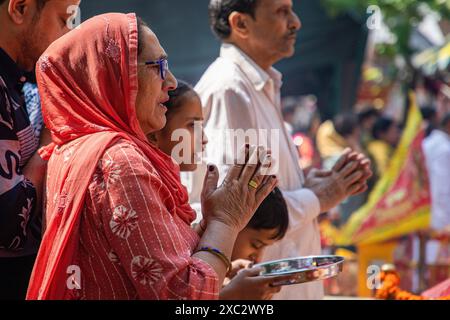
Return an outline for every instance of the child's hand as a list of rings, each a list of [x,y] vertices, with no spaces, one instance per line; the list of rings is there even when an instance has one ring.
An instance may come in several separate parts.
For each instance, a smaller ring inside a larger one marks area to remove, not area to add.
[[[228,274],[226,276],[224,280],[223,286],[225,286],[229,284],[232,278],[234,278],[240,270],[244,269],[248,269],[252,267],[253,266],[253,262],[248,260],[242,259],[238,259],[231,262],[232,267]]]
[[[244,269],[248,269],[252,267],[253,266],[253,262],[249,260],[242,259],[239,259],[232,261],[232,267],[230,271],[227,275],[227,277],[231,279],[235,277],[240,270]]]
[[[271,277],[267,277],[259,276],[259,273],[263,270],[260,268],[252,268],[250,269],[243,269],[237,273],[237,274],[220,292],[219,299],[224,300],[270,300],[274,294],[279,292],[281,290],[281,286],[273,287],[272,283],[276,281],[292,280],[293,276]]]

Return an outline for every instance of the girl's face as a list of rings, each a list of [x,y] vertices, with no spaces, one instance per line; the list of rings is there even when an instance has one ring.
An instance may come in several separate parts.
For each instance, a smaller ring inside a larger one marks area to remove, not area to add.
[[[165,153],[172,156],[179,165],[181,171],[193,171],[197,168],[197,164],[199,160],[200,153],[204,151],[205,146],[208,141],[204,133],[202,124],[203,118],[201,102],[198,96],[192,92],[188,92],[184,96],[180,97],[181,101],[181,105],[168,117],[166,125],[163,129],[155,133],[154,137],[159,148]],[[201,134],[194,135],[194,128],[197,121],[197,128],[201,128]],[[188,135],[183,135],[181,141],[177,132],[190,134]],[[201,146],[201,150],[196,150],[196,146]],[[175,134],[173,139],[172,134]]]
[[[266,247],[271,245],[275,243],[279,239],[273,239],[276,234],[278,233],[278,229],[262,229],[258,230],[246,227],[238,234],[232,254],[231,260],[243,259],[252,261],[255,263],[261,262],[262,253]]]

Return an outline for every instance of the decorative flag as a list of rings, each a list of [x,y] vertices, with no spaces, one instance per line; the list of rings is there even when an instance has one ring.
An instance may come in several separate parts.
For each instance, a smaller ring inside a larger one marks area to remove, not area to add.
[[[422,117],[415,100],[415,95],[411,92],[410,97],[411,104],[408,115],[407,124],[399,144],[394,153],[386,173],[379,179],[370,195],[367,203],[353,214],[347,223],[341,230],[337,238],[337,245],[367,244],[379,242],[405,235],[428,227],[430,222],[430,195],[428,178],[422,146],[424,131],[422,127]]]

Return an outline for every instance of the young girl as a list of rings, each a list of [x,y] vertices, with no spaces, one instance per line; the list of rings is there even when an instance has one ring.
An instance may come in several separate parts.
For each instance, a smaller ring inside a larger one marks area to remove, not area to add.
[[[203,152],[204,148],[208,141],[202,130],[201,134],[194,135],[196,124],[203,123],[203,118],[201,102],[199,97],[191,86],[183,81],[179,80],[177,89],[173,91],[169,91],[169,100],[165,104],[167,108],[166,117],[166,124],[163,129],[148,136],[149,140],[154,143],[165,153],[172,156],[179,165],[182,172],[187,172],[194,171],[197,167],[199,156],[199,151]],[[172,135],[177,131],[183,134],[183,130],[190,135],[183,135],[183,138],[189,137],[188,141],[182,140],[183,146],[177,153],[177,146],[180,142],[175,139],[172,139]],[[196,128],[202,128],[198,124]],[[199,146],[201,150],[196,150]]]
[[[265,247],[271,245],[284,237],[288,227],[288,212],[286,204],[279,189],[277,187],[261,204],[248,224],[238,235],[231,258],[233,267],[226,280],[220,294],[220,299],[270,299],[274,293],[280,292],[281,287],[272,287],[271,283],[282,278],[268,278],[259,276],[260,268],[250,268],[253,263],[258,263]],[[168,110],[166,114],[166,126],[161,130],[148,136],[149,141],[156,144],[163,152],[173,157],[180,167],[180,171],[194,171],[197,167],[198,153],[203,150],[208,141],[203,131],[200,138],[194,135],[195,121],[203,122],[202,108],[200,99],[191,86],[184,81],[178,80],[178,86],[176,90],[169,92],[170,99],[166,104]],[[187,144],[181,149],[174,152],[180,141],[172,141],[172,134],[178,129],[184,129],[190,133]],[[194,228],[202,234],[204,220]],[[195,146],[201,146],[201,150],[196,150]]]

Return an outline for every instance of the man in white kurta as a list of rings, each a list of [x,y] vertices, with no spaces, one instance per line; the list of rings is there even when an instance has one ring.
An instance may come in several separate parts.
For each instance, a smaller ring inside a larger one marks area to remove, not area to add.
[[[449,185],[450,177],[450,113],[443,120],[441,129],[435,129],[423,142],[423,149],[425,157],[427,169],[429,176],[431,196],[431,228],[437,231],[445,230],[450,231],[450,183]],[[426,248],[427,256],[427,263],[433,264],[438,262],[440,247],[439,241],[429,241]]]
[[[275,68],[266,73],[234,45],[224,44],[221,49],[220,57],[211,65],[195,88],[201,98],[204,107],[205,127],[205,133],[208,137],[207,154],[208,162],[218,164],[220,176],[224,178],[227,167],[222,158],[224,154],[230,154],[232,147],[229,140],[221,133],[228,129],[267,129],[269,134],[271,129],[279,129],[279,153],[275,155],[278,162],[277,176],[279,180],[279,186],[287,203],[290,215],[290,225],[289,230],[284,239],[265,249],[263,260],[270,260],[288,257],[315,255],[321,254],[319,227],[316,219],[320,212],[320,202],[311,190],[302,188],[304,177],[298,165],[298,156],[290,137],[286,131],[282,119],[280,101],[281,75]],[[323,295],[323,287],[321,281],[312,283],[293,286],[284,288],[276,297],[282,299],[321,299]],[[198,193],[202,184],[196,183]]]
[[[209,7],[212,29],[223,41],[219,58],[208,68],[195,88],[200,96],[204,108],[205,130],[209,142],[206,148],[207,162],[218,165],[220,176],[222,180],[234,158],[236,147],[225,133],[229,129],[255,130],[268,133],[267,141],[258,141],[258,144],[271,148],[277,164],[276,174],[279,181],[279,186],[288,205],[290,219],[288,232],[282,240],[265,249],[262,261],[292,257],[321,254],[320,237],[317,219],[318,215],[335,205],[356,190],[361,190],[367,176],[362,173],[338,172],[327,178],[317,176],[315,180],[308,177],[305,182],[313,188],[304,188],[305,179],[298,165],[298,155],[290,136],[286,131],[281,114],[280,91],[282,84],[282,75],[271,66],[283,58],[292,55],[294,51],[295,35],[300,27],[300,22],[292,9],[292,0],[266,0],[248,1],[245,5],[240,1],[212,0]],[[322,282],[312,282],[306,284],[286,286],[273,298],[278,299],[320,299],[324,296]],[[191,203],[199,201],[205,169],[204,165],[198,169],[191,178],[185,181],[190,192]],[[271,133],[275,133],[275,140],[272,139]],[[360,175],[361,181],[354,180]]]

